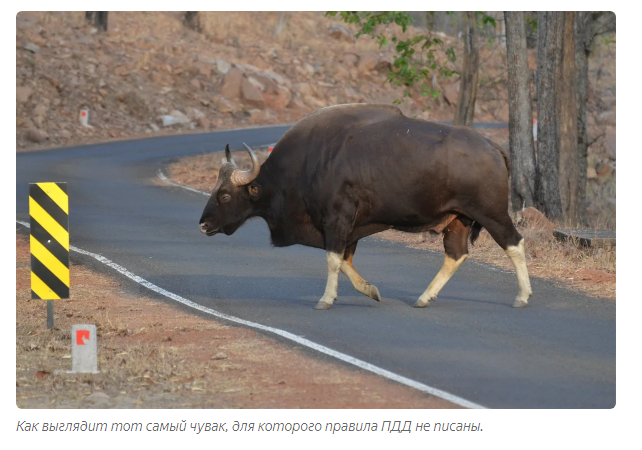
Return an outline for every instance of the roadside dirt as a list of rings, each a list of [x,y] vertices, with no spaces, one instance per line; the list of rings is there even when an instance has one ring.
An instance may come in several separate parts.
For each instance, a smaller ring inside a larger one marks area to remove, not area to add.
[[[193,315],[163,302],[124,293],[116,280],[77,264],[71,265],[71,299],[55,302],[55,329],[46,329],[46,302],[30,300],[30,262],[28,238],[20,232],[16,238],[16,405],[21,408],[457,408],[453,404],[326,358],[313,356],[294,345],[287,345],[248,329]],[[99,337],[99,374],[66,374],[71,367],[71,324],[90,323],[97,325]]]
[[[616,249],[584,248],[572,242],[561,242],[554,238],[551,231],[554,225],[544,217],[542,221],[536,220],[526,220],[515,215],[514,221],[519,232],[525,239],[529,272],[531,276],[543,278],[553,281],[562,286],[592,296],[616,300]],[[221,164],[221,153],[217,153],[184,158],[167,167],[167,176],[176,183],[203,191],[208,192],[214,187]],[[513,266],[503,250],[498,246],[484,229],[474,246],[469,246],[470,258],[513,271]],[[436,236],[400,232],[393,229],[375,235],[379,238],[399,242],[413,248],[443,252],[443,246],[440,235]],[[508,139],[507,130],[480,130],[483,134],[499,143]],[[233,156],[241,168],[249,170],[250,162],[246,152],[234,152]],[[270,154],[264,150],[258,150],[257,155],[262,164]]]

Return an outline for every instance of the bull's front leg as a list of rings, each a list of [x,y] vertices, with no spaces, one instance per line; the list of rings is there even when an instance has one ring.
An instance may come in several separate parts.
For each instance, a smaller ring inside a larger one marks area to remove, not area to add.
[[[327,258],[328,274],[327,282],[324,294],[315,307],[318,310],[325,310],[330,308],[337,297],[338,281],[338,276],[343,258],[343,252],[339,253],[331,251],[327,251],[326,256]]]

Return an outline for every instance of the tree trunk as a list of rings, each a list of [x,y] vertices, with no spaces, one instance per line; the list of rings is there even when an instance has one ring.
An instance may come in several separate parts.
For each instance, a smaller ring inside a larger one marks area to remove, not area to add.
[[[200,21],[200,17],[196,11],[189,11],[185,13],[183,19],[183,23],[186,27],[191,29],[195,31],[201,31]]]
[[[278,37],[280,35],[284,28],[286,23],[286,12],[284,11],[280,11],[282,12],[279,12],[278,22],[274,32],[274,37]]]
[[[564,12],[564,25],[561,69],[562,73],[560,87],[557,92],[557,100],[559,104],[558,130],[559,150],[559,172],[564,175],[560,179],[560,192],[563,214],[566,221],[575,226],[580,222],[578,213],[579,207],[580,174],[579,169],[580,155],[578,151],[578,118],[576,100],[575,62],[576,58],[575,51],[574,12]]]
[[[94,12],[95,24],[95,26],[99,32],[106,32],[108,27],[108,12],[104,12],[98,11],[99,12]]]
[[[538,127],[537,131],[538,143],[535,189],[536,207],[552,220],[563,220],[563,215],[559,187],[559,157],[556,102],[556,79],[559,78],[564,18],[564,12],[545,12],[538,12],[538,51],[537,55],[538,75]]]
[[[88,23],[93,24],[94,20],[94,16],[95,12],[89,12],[89,11],[85,13],[85,19]]]
[[[535,158],[532,125],[532,105],[527,50],[525,24],[523,12],[504,12],[507,50],[509,115],[509,140],[511,164],[511,201],[513,211],[535,205]]]
[[[477,24],[475,12],[466,12],[467,20],[464,36],[464,56],[456,112],[453,121],[455,125],[473,126],[474,113],[477,90],[479,69],[479,54],[477,40]]]
[[[590,51],[590,42],[587,46],[588,21],[590,16],[590,12],[576,12],[575,29],[575,34],[576,96],[577,119],[579,171],[578,208],[578,221],[583,225],[587,225],[586,195],[587,173],[587,158],[589,142],[587,127],[587,109],[586,109],[588,94],[588,58]]]

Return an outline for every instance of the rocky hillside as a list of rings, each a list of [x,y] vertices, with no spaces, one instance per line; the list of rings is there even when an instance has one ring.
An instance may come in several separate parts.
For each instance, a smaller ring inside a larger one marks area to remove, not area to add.
[[[287,12],[279,22],[279,13],[200,13],[200,31],[188,30],[182,23],[183,14],[179,12],[110,12],[108,33],[99,33],[86,23],[82,12],[22,12],[17,15],[16,59],[17,117],[16,136],[18,149],[43,148],[151,135],[292,122],[321,107],[340,103],[363,102],[389,103],[402,97],[402,89],[385,82],[394,51],[390,46],[382,49],[368,37],[354,38],[355,30],[321,13],[307,12]],[[589,110],[589,136],[599,138],[590,149],[589,178],[595,181],[594,194],[614,201],[616,185],[606,190],[601,186],[615,174],[615,46],[598,44],[591,62]],[[481,53],[482,64],[475,121],[508,121],[505,56],[505,47],[497,41],[485,43]],[[416,94],[400,106],[405,114],[435,120],[451,120],[454,114],[459,84],[456,77],[434,79],[432,84],[444,94],[436,100]],[[437,33],[445,44],[436,51],[438,60],[445,61],[445,49],[453,45],[460,56],[461,46],[456,39]],[[507,132],[494,132],[491,137],[503,145],[507,145]],[[530,51],[531,68],[535,68],[535,51]],[[408,33],[415,34],[422,30],[411,28]]]
[[[84,22],[84,13],[25,13],[17,15],[17,140],[19,148],[62,145],[168,131],[173,133],[191,129],[207,130],[226,127],[292,122],[321,107],[339,103],[362,102],[390,102],[401,97],[402,90],[384,82],[392,58],[392,48],[379,49],[370,38],[353,39],[354,31],[318,13],[287,13],[282,30],[276,34],[278,13],[201,13],[201,33],[183,27],[181,13],[145,12],[109,13],[109,32],[101,35]],[[478,120],[506,120],[507,109],[496,82],[501,79],[503,60],[495,49],[487,52],[490,59],[484,67],[484,77],[492,81],[482,95],[488,98],[479,102]],[[419,95],[401,106],[407,114],[436,119],[452,119],[458,86],[445,79],[441,81],[446,100],[431,101]],[[88,126],[81,125],[81,110],[87,110]]]

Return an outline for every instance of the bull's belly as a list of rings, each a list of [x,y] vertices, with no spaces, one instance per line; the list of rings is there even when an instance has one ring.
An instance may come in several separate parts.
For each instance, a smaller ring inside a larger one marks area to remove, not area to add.
[[[427,232],[427,231],[439,234],[445,229],[456,216],[456,214],[446,213],[435,217],[427,219],[414,218],[407,220],[402,220],[396,221],[392,224],[392,228],[406,232]]]

